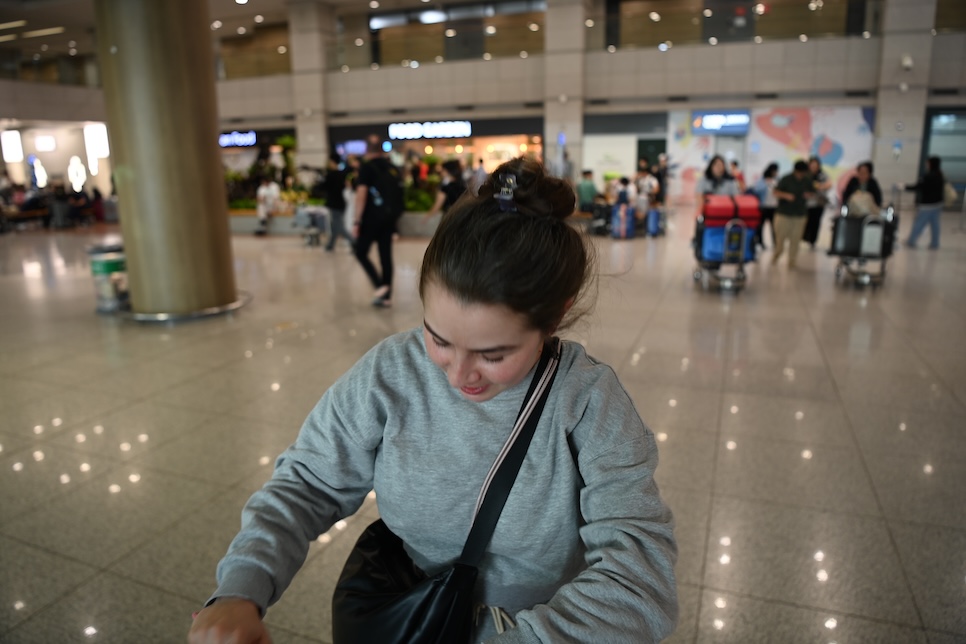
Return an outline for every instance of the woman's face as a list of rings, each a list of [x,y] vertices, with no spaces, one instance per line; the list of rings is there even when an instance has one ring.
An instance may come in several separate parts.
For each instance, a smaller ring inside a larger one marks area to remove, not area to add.
[[[819,165],[817,161],[813,160],[809,160],[809,169],[810,173],[814,174],[818,173],[819,169]]]
[[[429,280],[424,288],[424,340],[430,360],[444,371],[451,386],[459,390],[466,399],[475,402],[484,402],[519,384],[536,364],[543,346],[544,336],[541,331],[530,328],[525,317],[501,305],[463,303],[444,288]]]
[[[863,184],[868,182],[871,177],[871,174],[866,166],[861,166],[857,168],[857,176],[859,181]]]
[[[725,165],[723,159],[717,159],[713,161],[711,168],[712,174],[716,177],[723,177],[725,170]]]

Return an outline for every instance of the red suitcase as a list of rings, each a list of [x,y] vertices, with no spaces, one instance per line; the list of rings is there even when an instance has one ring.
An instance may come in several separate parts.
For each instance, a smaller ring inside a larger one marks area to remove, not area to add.
[[[734,197],[719,195],[706,195],[704,199],[702,211],[705,227],[724,227],[731,219],[738,217],[749,227],[755,229],[759,226],[761,218],[758,199],[750,195],[742,195]]]

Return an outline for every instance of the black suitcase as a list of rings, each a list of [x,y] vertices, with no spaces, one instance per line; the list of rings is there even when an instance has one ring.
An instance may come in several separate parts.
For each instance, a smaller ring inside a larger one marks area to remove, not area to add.
[[[611,229],[611,225],[612,207],[607,204],[598,203],[593,206],[591,225],[590,223],[589,232],[593,235],[602,236],[606,236],[610,235]]]

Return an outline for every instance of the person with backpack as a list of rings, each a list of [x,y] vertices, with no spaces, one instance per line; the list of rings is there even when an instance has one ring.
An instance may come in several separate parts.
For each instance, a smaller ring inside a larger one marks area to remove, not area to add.
[[[366,161],[360,166],[355,194],[355,212],[353,234],[356,240],[355,255],[374,287],[372,305],[378,307],[391,307],[393,269],[392,254],[392,243],[396,222],[403,212],[403,199],[402,178],[400,172],[384,154],[381,140],[373,135],[367,142]],[[368,256],[373,242],[378,245],[380,272],[376,269]]]

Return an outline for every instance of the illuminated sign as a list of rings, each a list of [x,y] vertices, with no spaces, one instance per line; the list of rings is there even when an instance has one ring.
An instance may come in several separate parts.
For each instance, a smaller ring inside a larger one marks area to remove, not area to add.
[[[471,123],[467,121],[439,121],[437,122],[427,122],[393,123],[388,126],[389,138],[398,140],[417,139],[430,139],[461,138],[470,137],[472,133]]]
[[[734,110],[713,112],[692,111],[692,133],[696,135],[718,134],[731,135],[747,135],[751,120],[749,111]]]
[[[219,146],[224,148],[229,147],[248,147],[256,145],[257,141],[256,132],[252,130],[244,133],[236,131],[229,133],[224,133],[219,136]]]

